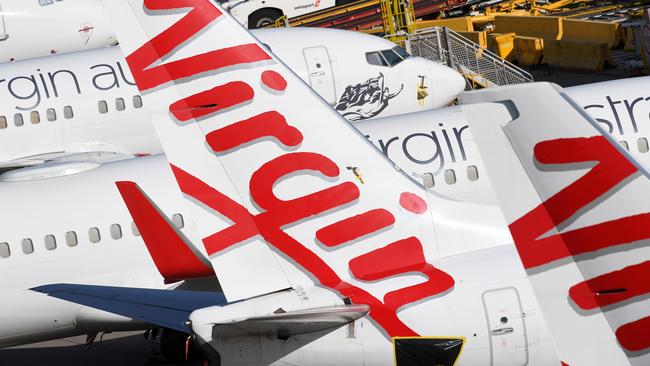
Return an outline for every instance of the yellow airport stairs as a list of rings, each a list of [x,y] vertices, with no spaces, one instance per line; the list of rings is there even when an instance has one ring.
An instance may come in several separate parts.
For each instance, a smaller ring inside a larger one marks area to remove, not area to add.
[[[433,27],[412,33],[407,36],[405,43],[408,52],[414,55],[445,64],[457,70],[466,77],[466,90],[502,85],[526,83],[534,81],[531,74],[450,29],[441,27]]]

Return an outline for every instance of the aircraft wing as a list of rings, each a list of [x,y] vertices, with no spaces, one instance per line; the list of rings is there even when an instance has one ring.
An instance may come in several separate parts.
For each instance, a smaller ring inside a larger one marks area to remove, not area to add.
[[[37,287],[32,289],[50,296],[154,324],[191,334],[188,321],[191,313],[201,308],[226,305],[226,300],[222,293],[207,292],[149,289],[69,284],[55,284]],[[369,310],[368,305],[345,305],[313,308],[286,312],[280,308],[274,313],[260,316],[223,320],[215,325],[215,330],[224,338],[245,335],[254,335],[276,333],[281,337],[302,334],[314,333],[337,328],[365,316]]]
[[[42,154],[5,161],[0,161],[0,172],[21,168],[46,166],[51,167],[58,164],[73,163],[103,163],[127,159],[135,157],[135,155],[121,152],[99,151],[90,151],[88,152],[61,152]]]
[[[211,292],[168,290],[116,287],[69,284],[51,284],[31,289],[53,297],[139,320],[187,333],[192,332],[186,323],[192,311],[205,307],[226,305],[226,300],[223,294]]]

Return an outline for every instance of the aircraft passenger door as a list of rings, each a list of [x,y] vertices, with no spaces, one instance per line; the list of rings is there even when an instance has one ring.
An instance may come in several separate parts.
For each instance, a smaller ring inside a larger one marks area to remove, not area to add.
[[[6,28],[5,13],[2,7],[2,5],[0,5],[0,41],[4,41],[4,40],[8,39],[9,36]]]
[[[528,364],[528,348],[525,319],[517,289],[513,287],[502,288],[486,291],[483,295],[483,303],[486,315],[491,349],[491,365],[496,366],[522,366]]]
[[[324,99],[329,103],[333,105],[336,101],[336,96],[334,78],[329,55],[326,47],[322,46],[303,48],[303,53],[306,63],[311,87]]]

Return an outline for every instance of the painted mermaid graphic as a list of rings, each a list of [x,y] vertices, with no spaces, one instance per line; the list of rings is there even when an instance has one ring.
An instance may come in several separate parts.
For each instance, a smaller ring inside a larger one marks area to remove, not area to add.
[[[390,93],[389,88],[384,86],[384,76],[380,72],[378,77],[369,79],[366,82],[346,87],[340,99],[336,105],[335,109],[341,113],[344,117],[350,121],[356,121],[373,117],[382,112],[388,105],[389,100],[398,95],[403,89],[403,83],[397,92]]]

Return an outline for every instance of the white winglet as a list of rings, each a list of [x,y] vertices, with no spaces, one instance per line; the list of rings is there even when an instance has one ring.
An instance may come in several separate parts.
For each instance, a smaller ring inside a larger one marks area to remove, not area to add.
[[[565,95],[561,88],[550,83],[490,89],[461,96],[463,103],[483,103],[462,106],[500,201],[518,250],[555,339],[562,360],[570,365],[646,365],[650,363],[650,303],[648,299],[650,271],[650,183],[646,169]]]

